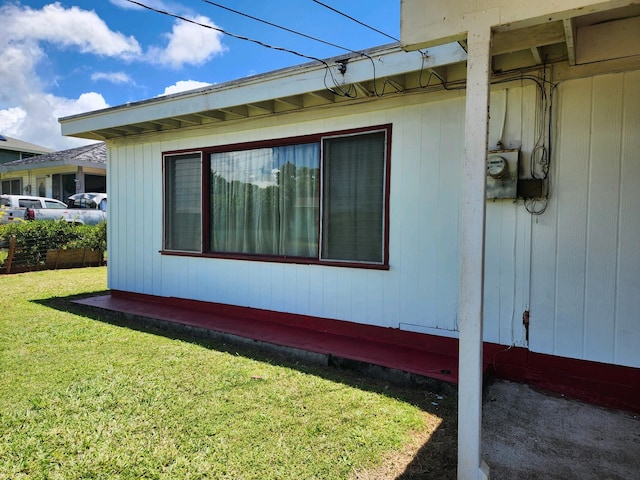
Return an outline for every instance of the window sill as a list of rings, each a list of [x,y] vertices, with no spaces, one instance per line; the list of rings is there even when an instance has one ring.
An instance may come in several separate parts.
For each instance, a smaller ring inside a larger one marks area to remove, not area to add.
[[[383,264],[348,261],[322,261],[314,258],[298,257],[288,257],[255,255],[227,254],[178,251],[160,250],[160,255],[204,258],[230,260],[250,261],[289,264],[313,265],[337,267],[354,268],[374,270],[390,270],[389,264]]]

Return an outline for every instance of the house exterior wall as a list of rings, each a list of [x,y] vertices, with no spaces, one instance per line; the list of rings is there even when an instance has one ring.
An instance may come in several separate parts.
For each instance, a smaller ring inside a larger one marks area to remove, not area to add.
[[[563,82],[559,85],[557,130],[550,203],[546,213],[532,222],[531,330],[530,347],[533,351],[569,357],[630,366],[640,367],[638,348],[640,344],[640,218],[640,136],[640,70]]]
[[[110,193],[109,232],[109,288],[158,296],[184,298],[349,321],[456,337],[460,278],[460,215],[461,164],[464,153],[464,91],[435,94],[418,94],[240,122],[109,141],[108,189]],[[529,346],[535,352],[640,367],[640,357],[632,349],[640,340],[638,328],[640,258],[633,246],[640,233],[637,213],[640,197],[638,145],[631,132],[639,130],[638,72],[563,82],[556,93],[558,107],[549,206],[544,215],[532,217],[519,202],[504,200],[487,202],[484,340],[505,345],[527,345],[521,314],[531,310]],[[162,255],[162,152],[343,130],[392,123],[389,271],[323,266]],[[535,143],[536,87],[523,83],[492,91],[490,149],[502,138],[503,148],[520,148],[524,172]],[[613,274],[602,267],[616,264]]]
[[[68,167],[47,167],[35,168],[27,170],[17,170],[6,173],[1,176],[1,180],[21,179],[23,188],[23,194],[40,196],[39,187],[40,183],[44,181],[45,191],[45,197],[53,197],[53,186],[52,179],[54,174],[74,174],[78,176],[90,175],[105,176],[106,172],[104,168],[100,168],[67,166]],[[78,193],[85,191],[82,186],[84,183],[80,183]]]
[[[164,296],[173,296],[337,319],[398,328],[401,322],[455,331],[459,276],[458,258],[460,165],[463,147],[464,98],[458,93],[450,99],[425,104],[420,95],[401,99],[264,119],[233,127],[224,126],[211,130],[191,130],[178,137],[166,135],[152,138],[143,143],[110,142],[108,190],[111,194],[109,230],[110,252],[109,287],[115,289]],[[386,271],[315,265],[304,265],[159,255],[162,245],[162,152],[189,148],[286,137],[377,125],[392,123],[390,223],[390,269]]]

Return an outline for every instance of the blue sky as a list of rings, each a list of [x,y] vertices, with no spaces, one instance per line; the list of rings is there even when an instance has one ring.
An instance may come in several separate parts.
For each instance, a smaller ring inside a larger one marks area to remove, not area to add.
[[[216,84],[311,61],[290,53],[273,50],[137,6],[125,0],[77,0],[73,1],[1,1],[0,20],[4,31],[0,38],[0,133],[12,137],[57,150],[74,147],[87,142],[61,136],[57,118],[145,99],[211,84]],[[351,50],[360,50],[390,43],[392,39],[356,23],[312,0],[215,0],[216,3]],[[309,57],[326,58],[343,54],[344,50],[292,34],[225,10],[204,0],[138,0],[142,3],[225,31],[296,51]],[[399,38],[399,21],[400,0],[321,0],[327,5],[395,38]]]

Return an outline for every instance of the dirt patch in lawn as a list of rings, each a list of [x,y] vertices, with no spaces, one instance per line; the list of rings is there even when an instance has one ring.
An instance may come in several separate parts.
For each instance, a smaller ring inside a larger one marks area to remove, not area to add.
[[[420,431],[413,433],[409,441],[400,449],[389,454],[380,465],[371,469],[356,472],[352,475],[351,480],[371,480],[394,479],[398,480],[455,479],[457,467],[457,399],[455,395],[444,395],[426,391],[401,389],[401,397],[419,406],[424,412],[425,427]]]

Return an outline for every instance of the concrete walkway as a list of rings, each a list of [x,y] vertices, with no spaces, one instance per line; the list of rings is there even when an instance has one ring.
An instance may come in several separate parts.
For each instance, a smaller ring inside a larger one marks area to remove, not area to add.
[[[490,465],[490,480],[512,479],[587,480],[640,480],[640,416],[629,413],[609,410],[564,398],[543,394],[525,385],[503,381],[499,381],[486,387],[483,408],[483,435],[482,439],[483,459]]]

